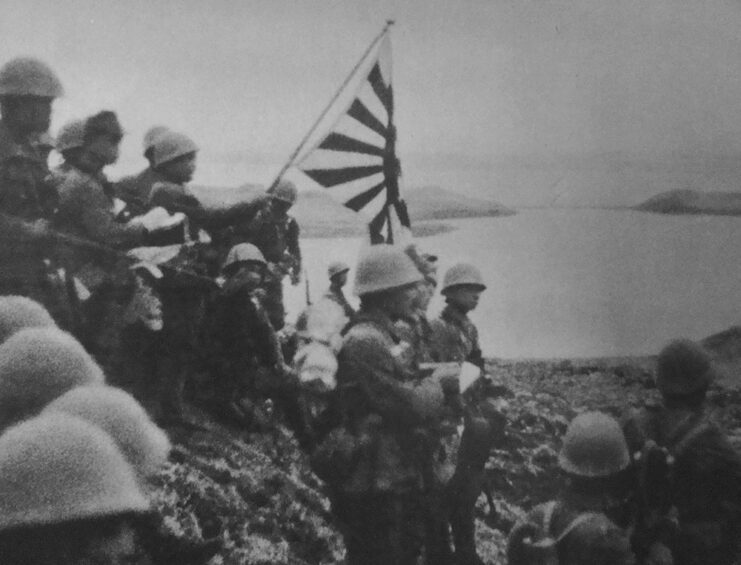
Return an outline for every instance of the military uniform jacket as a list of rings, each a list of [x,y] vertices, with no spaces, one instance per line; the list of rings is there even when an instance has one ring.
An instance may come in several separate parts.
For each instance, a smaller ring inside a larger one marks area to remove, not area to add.
[[[59,208],[54,222],[59,230],[104,246],[119,249],[128,249],[145,244],[146,232],[142,226],[132,224],[120,223],[117,219],[112,191],[102,174],[96,176],[74,169],[67,176],[59,189],[60,195]],[[62,254],[67,268],[80,276],[79,270],[84,266],[88,272],[80,277],[86,285],[93,286],[105,277],[105,271],[112,259],[112,254],[89,247],[64,244]]]
[[[482,365],[481,352],[477,328],[466,315],[448,304],[443,310],[438,318],[431,322],[432,344],[431,352],[435,361],[442,362],[448,362],[453,361],[458,362],[469,361]]]
[[[28,222],[40,219],[49,219],[56,206],[56,194],[51,185],[45,180],[49,173],[44,152],[32,137],[20,141],[14,139],[4,123],[0,120],[0,215],[0,237],[2,241],[0,248],[0,281],[25,281],[31,286],[41,278],[43,269],[43,259],[49,255],[49,241],[33,234],[16,220]]]
[[[150,209],[149,202],[152,188],[155,183],[164,181],[160,174],[149,167],[135,175],[124,177],[114,184],[115,195],[126,203],[132,215],[140,215],[145,213]]]
[[[620,528],[599,511],[576,507],[562,500],[558,500],[538,505],[513,527],[508,539],[507,554],[509,565],[530,565],[534,563],[554,563],[545,558],[548,552],[555,553],[558,565],[633,565],[635,561],[630,545],[628,534]],[[552,548],[546,542],[544,547],[528,547],[527,539],[537,542],[549,537],[551,542],[558,540]]]
[[[403,343],[396,334],[392,321],[382,312],[360,312],[347,331],[338,358],[337,378],[339,401],[346,420],[346,427],[354,434],[356,445],[355,466],[340,488],[347,492],[396,492],[419,488],[422,480],[420,462],[426,457],[420,450],[424,443],[416,433],[424,429],[438,414],[434,396],[405,364],[404,351],[408,344]]]
[[[650,439],[673,453],[674,461],[671,472],[672,482],[668,486],[671,503],[676,507],[683,538],[698,537],[696,544],[708,547],[717,547],[726,545],[729,556],[734,555],[741,519],[741,458],[720,429],[702,410],[670,409],[658,406],[652,406],[633,413],[624,421],[623,428],[630,449],[634,453],[641,450],[646,441]]]
[[[244,234],[246,240],[259,248],[267,262],[286,265],[287,254],[292,265],[288,265],[296,273],[301,272],[301,253],[299,245],[300,229],[295,219],[289,215],[278,217],[274,214],[269,201],[255,213]]]
[[[324,294],[324,298],[328,299],[342,307],[344,314],[348,319],[352,319],[355,314],[355,311],[346,298],[341,288],[337,288],[330,286],[329,290]]]

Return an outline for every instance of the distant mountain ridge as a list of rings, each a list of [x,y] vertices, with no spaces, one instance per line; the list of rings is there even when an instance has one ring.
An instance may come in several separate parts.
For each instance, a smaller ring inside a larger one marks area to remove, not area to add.
[[[454,229],[438,220],[461,218],[506,216],[514,214],[514,211],[492,200],[473,198],[435,186],[410,189],[404,193],[410,215],[414,232],[418,235],[428,235]],[[326,192],[319,190],[300,191],[296,204],[291,211],[301,227],[302,234],[307,237],[354,237],[367,233],[366,219],[332,199]],[[206,206],[216,208],[226,206],[236,202],[252,199],[263,193],[264,189],[258,185],[249,184],[238,187],[226,188],[205,187],[194,185],[190,189]],[[414,226],[418,222],[427,222],[438,221],[435,225]]]
[[[637,210],[666,214],[697,214],[720,215],[741,215],[741,192],[727,192],[723,191],[703,192],[692,190],[673,190],[656,195],[633,208]]]

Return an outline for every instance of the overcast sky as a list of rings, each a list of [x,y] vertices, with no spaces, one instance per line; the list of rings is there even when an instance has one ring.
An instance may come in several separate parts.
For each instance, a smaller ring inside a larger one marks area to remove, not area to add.
[[[556,158],[560,155],[618,151],[650,157],[679,152],[741,153],[741,3],[737,0],[608,0],[528,1],[372,0],[303,1],[200,0],[98,1],[68,0],[3,0],[0,24],[4,58],[33,54],[48,62],[61,76],[67,95],[55,105],[54,130],[67,120],[106,108],[116,110],[128,133],[116,173],[133,172],[142,165],[140,140],[147,127],[161,123],[189,134],[203,147],[196,182],[235,185],[247,181],[267,182],[274,175],[386,20],[398,21],[392,32],[394,76],[400,151],[408,183],[428,181],[430,169],[488,163],[508,154]]]

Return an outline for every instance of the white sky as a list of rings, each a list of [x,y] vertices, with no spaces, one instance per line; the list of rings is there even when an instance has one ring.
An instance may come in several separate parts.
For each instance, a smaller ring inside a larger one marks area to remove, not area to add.
[[[55,105],[54,130],[70,118],[85,116],[104,108],[117,111],[128,134],[114,176],[141,168],[141,135],[152,125],[163,124],[190,134],[202,147],[197,183],[236,185],[246,181],[267,182],[275,174],[388,17],[398,21],[392,34],[399,148],[408,184],[429,180],[429,166],[486,162],[506,155],[545,156],[619,151],[642,156],[659,156],[680,152],[741,153],[741,2],[729,0],[566,0],[562,2],[474,0],[264,0],[118,0],[3,0],[0,15],[3,60],[20,55],[36,55],[49,63],[60,75],[68,94]]]

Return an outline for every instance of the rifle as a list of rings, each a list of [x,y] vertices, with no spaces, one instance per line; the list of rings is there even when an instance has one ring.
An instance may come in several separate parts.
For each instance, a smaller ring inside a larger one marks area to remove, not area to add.
[[[307,307],[311,305],[312,304],[310,292],[310,285],[307,271],[304,269],[303,274],[304,272],[305,290],[305,298]]]

